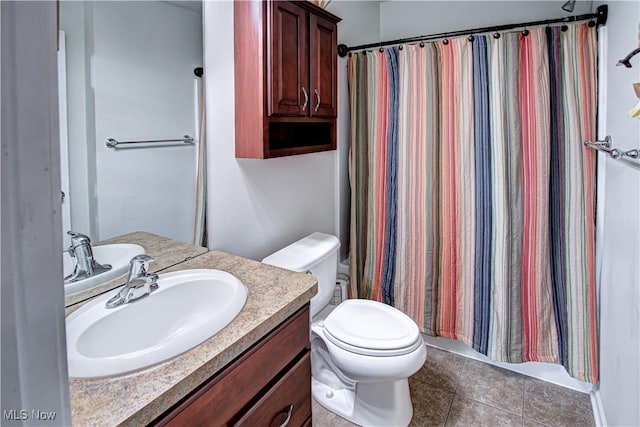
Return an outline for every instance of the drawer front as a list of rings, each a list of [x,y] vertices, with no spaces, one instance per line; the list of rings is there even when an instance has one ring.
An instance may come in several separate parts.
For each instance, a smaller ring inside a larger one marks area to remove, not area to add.
[[[225,425],[248,404],[293,360],[309,346],[309,304],[296,313],[233,363],[215,376],[183,402],[159,420],[157,424],[172,426]]]
[[[295,426],[302,426],[311,415],[311,378],[310,353],[308,353],[282,378],[253,406],[234,425],[246,427],[252,427],[263,425],[272,427]]]

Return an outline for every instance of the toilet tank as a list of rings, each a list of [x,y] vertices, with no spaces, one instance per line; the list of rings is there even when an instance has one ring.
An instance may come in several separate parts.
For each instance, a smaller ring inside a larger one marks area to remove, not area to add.
[[[340,243],[337,237],[319,232],[315,232],[263,259],[263,263],[299,272],[312,274],[318,281],[318,294],[311,299],[311,317],[328,305],[334,293],[337,268],[337,256]]]

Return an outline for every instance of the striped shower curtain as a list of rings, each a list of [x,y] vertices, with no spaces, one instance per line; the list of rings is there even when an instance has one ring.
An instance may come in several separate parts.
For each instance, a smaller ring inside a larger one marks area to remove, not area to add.
[[[348,61],[351,120],[351,179],[352,183],[351,254],[352,296],[383,301],[409,314],[426,334],[460,340],[493,359],[508,362],[540,361],[563,364],[572,377],[595,384],[598,380],[597,318],[594,267],[595,151],[583,148],[582,142],[596,137],[596,33],[585,24],[576,24],[563,31],[559,28],[536,28],[526,35],[516,32],[502,34],[500,38],[476,36],[473,41],[463,38],[352,54]]]

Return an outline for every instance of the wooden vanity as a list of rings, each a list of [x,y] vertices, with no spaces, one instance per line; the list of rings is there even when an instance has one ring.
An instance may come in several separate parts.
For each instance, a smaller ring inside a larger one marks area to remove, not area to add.
[[[297,273],[216,251],[210,251],[159,273],[188,269],[211,268],[228,272],[241,280],[248,289],[247,302],[238,316],[218,334],[183,354],[147,369],[116,377],[89,379],[70,379],[72,425],[216,425],[231,424],[252,426],[259,425],[282,425],[288,418],[290,426],[310,424],[311,409],[309,349],[309,301],[316,294],[317,280],[309,275]]]
[[[223,425],[227,424],[252,426],[263,425],[282,425],[287,421],[294,426],[304,425],[311,422],[311,381],[309,327],[309,303],[301,309],[222,371],[214,376],[174,408],[157,420],[157,424],[162,426],[209,425]]]

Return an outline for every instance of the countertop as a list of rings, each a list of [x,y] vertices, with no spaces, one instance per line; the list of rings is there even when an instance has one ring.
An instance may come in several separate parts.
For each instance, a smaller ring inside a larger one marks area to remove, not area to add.
[[[145,425],[152,421],[258,341],[305,304],[317,293],[317,280],[309,275],[297,273],[216,251],[211,251],[168,269],[163,272],[188,269],[211,268],[229,272],[241,280],[248,289],[248,297],[245,306],[238,316],[218,334],[187,352],[161,364],[124,376],[93,379],[88,380],[70,379],[72,422],[76,426],[97,425],[113,426],[118,425]]]
[[[181,242],[147,232],[138,231],[98,242],[93,245],[98,246],[110,244],[128,243],[137,244],[141,246],[145,249],[145,253],[153,257],[155,261],[150,264],[149,272],[156,272],[165,269],[199,255],[207,252],[207,248],[187,243]],[[79,302],[83,301],[120,286],[124,285],[126,281],[126,273],[112,280],[89,289],[65,296],[65,306],[68,307]]]

